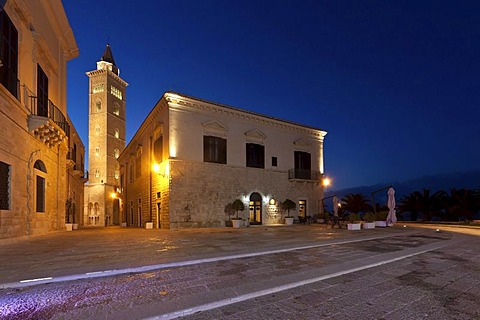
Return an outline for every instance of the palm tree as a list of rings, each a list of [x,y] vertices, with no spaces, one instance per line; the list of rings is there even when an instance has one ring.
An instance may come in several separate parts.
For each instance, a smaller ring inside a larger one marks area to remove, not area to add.
[[[439,191],[430,196],[430,190],[424,188],[423,193],[417,192],[418,199],[420,204],[420,212],[422,213],[422,217],[423,221],[431,221],[433,215],[439,215],[442,208],[442,204],[444,201],[445,195],[445,191]]]
[[[342,209],[353,213],[358,214],[361,212],[371,211],[371,207],[367,198],[364,194],[358,193],[356,194],[348,194],[344,197],[341,200],[343,204],[342,205]]]
[[[398,207],[400,213],[406,213],[406,212],[410,213],[410,220],[412,221],[416,221],[421,207],[419,199],[419,193],[417,192],[413,192],[409,194],[400,199],[400,202]]]
[[[466,189],[457,189],[453,188],[448,198],[446,209],[449,215],[456,220],[462,217],[466,220],[472,220],[474,214],[479,210],[478,195],[478,191],[474,190]]]

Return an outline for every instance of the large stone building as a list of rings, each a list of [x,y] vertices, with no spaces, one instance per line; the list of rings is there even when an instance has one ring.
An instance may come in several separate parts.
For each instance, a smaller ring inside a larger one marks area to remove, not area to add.
[[[60,0],[41,1],[7,0],[3,8],[0,8],[0,138],[0,238],[7,238],[42,234],[57,230],[65,230],[67,199],[75,197],[75,201],[82,202],[83,186],[83,173],[74,172],[75,166],[83,163],[81,140],[72,137],[72,126],[67,116],[67,93],[66,86],[68,61],[78,56],[78,48],[62,4]],[[69,151],[69,146],[78,149],[74,159]],[[75,216],[81,221],[78,211]]]
[[[126,125],[125,121],[126,111],[126,88],[127,84],[119,75],[119,70],[115,63],[110,46],[108,44],[104,53],[97,65],[97,70],[87,72],[89,79],[89,182],[85,187],[85,208],[87,219],[86,225],[97,226],[119,225],[120,198],[116,196],[117,190],[120,186],[120,169],[117,159],[125,147],[125,137]]]
[[[120,190],[124,203],[121,221],[129,226],[144,227],[147,222],[151,222],[155,228],[222,227],[228,219],[224,212],[225,206],[236,199],[240,199],[248,209],[241,215],[252,224],[274,224],[283,222],[278,203],[288,198],[297,203],[296,218],[317,214],[323,194],[323,142],[326,131],[179,94],[168,92],[157,103],[120,156],[119,160],[121,169]]]

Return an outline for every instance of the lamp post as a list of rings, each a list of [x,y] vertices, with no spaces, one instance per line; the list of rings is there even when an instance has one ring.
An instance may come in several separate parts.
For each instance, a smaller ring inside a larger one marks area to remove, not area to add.
[[[320,200],[319,203],[319,214],[322,214],[323,216],[324,210],[324,200],[330,198],[334,197],[332,196],[328,196],[330,197],[325,197]],[[322,182],[322,186],[323,184],[324,189],[329,186],[331,185],[331,179],[327,177],[323,177]]]

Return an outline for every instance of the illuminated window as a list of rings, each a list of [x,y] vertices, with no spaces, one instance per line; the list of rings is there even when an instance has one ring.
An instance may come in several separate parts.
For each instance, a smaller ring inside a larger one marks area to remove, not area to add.
[[[111,84],[110,92],[111,94],[121,100],[122,100],[122,92],[117,88],[112,85]]]
[[[95,133],[97,136],[100,135],[100,126],[98,125],[96,125],[95,129]]]
[[[115,138],[119,139],[119,129],[116,128],[114,131],[114,134]]]
[[[104,90],[104,85],[102,84],[98,84],[94,86],[93,89],[93,93],[97,93],[105,91]]]
[[[204,162],[210,162],[223,164],[227,164],[227,148],[226,139],[221,138],[212,136],[204,136]]]
[[[100,177],[100,173],[99,169],[96,169],[95,172],[95,177],[98,178]]]
[[[100,153],[100,147],[96,147],[95,150],[95,155],[98,157]]]
[[[115,148],[117,149],[114,149],[114,156],[117,160],[118,158],[120,154],[120,153],[119,149]]]
[[[3,162],[0,162],[0,210],[9,210],[10,208],[10,165],[7,164]]]
[[[118,180],[120,176],[120,174],[118,170],[115,170],[114,175],[115,180]]]
[[[95,103],[96,109],[97,112],[101,111],[101,103],[102,105],[101,99],[97,99]]]
[[[117,116],[121,115],[120,114],[120,108],[118,104],[119,103],[114,103],[113,108],[113,114]]]

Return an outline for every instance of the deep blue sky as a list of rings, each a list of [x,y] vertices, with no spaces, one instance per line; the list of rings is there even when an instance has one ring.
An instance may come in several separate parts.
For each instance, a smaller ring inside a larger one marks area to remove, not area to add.
[[[480,168],[480,1],[267,1],[153,0],[131,1],[105,0],[78,0],[63,2],[80,50],[80,56],[68,64],[68,111],[84,142],[88,144],[88,78],[84,73],[95,69],[108,41],[122,76],[130,85],[127,89],[127,142],[131,138],[143,120],[163,93],[170,90],[320,128],[328,131],[325,141],[325,173],[333,179],[333,189],[370,184],[392,180],[403,180],[427,174],[448,173]]]

